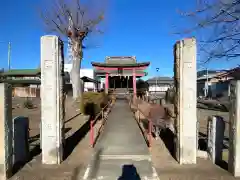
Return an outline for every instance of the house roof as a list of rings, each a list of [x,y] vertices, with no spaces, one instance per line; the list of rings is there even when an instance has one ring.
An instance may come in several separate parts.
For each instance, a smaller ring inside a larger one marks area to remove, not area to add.
[[[202,71],[198,71],[197,74],[198,79],[199,77],[203,77],[207,75],[208,73],[208,75],[212,74],[210,75],[215,75],[219,73],[225,72],[225,70],[200,70]]]
[[[229,70],[228,70],[216,76],[219,77],[229,76],[239,79],[240,77],[240,66],[237,67]]]
[[[1,82],[9,83],[10,84],[33,84],[40,85],[41,83],[41,81],[40,80],[28,79],[21,79],[17,80],[13,79],[15,80],[1,80]]]
[[[1,73],[2,76],[35,76],[41,73],[41,70],[39,69],[11,69],[11,70],[4,72]]]
[[[132,56],[107,56],[105,59],[105,63],[112,64],[134,64],[138,61],[136,61],[136,57]]]
[[[205,75],[197,78],[198,82],[200,80],[207,80],[205,79],[209,78],[207,79],[216,78],[231,77],[236,79],[240,79],[240,66],[237,67],[229,70],[214,71],[216,72],[213,74],[208,74],[208,76]]]
[[[157,81],[155,80],[160,81],[173,81],[174,79],[170,77],[154,77],[147,80],[148,81]]]
[[[217,77],[217,74],[210,74],[207,76],[202,76],[197,78],[197,80],[204,80],[213,78]]]
[[[80,78],[85,82],[91,82],[96,83],[100,83],[100,82],[94,79],[84,76]]]

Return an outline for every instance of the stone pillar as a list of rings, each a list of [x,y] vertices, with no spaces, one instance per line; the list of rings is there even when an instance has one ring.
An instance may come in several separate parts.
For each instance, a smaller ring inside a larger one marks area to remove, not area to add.
[[[136,73],[134,68],[133,70],[133,88],[134,96],[136,97],[137,92],[136,91]]]
[[[208,144],[207,142],[208,147],[207,150],[209,158],[211,159],[214,164],[216,164],[222,161],[223,142],[224,139],[225,123],[222,117],[216,116],[214,116],[208,120]]]
[[[196,66],[196,40],[193,38],[189,38],[177,42],[174,47],[174,75],[176,92],[175,97],[175,108],[176,120],[175,124],[176,134],[176,158],[180,164],[196,164],[197,148],[197,127],[196,98],[196,73],[197,75]]]
[[[4,83],[0,83],[0,105],[1,103],[0,110],[0,163],[1,167],[0,172],[0,180],[4,180],[8,179],[11,175],[12,174],[13,160],[13,134],[12,113],[12,89],[10,85]]]
[[[63,153],[63,143],[64,135],[63,137],[64,121],[64,104],[63,81],[63,64],[63,46],[61,40],[56,36],[42,36],[41,39],[41,131],[42,163],[45,164],[58,164],[62,161]]]
[[[105,93],[107,94],[108,93],[109,83],[109,73],[106,73],[105,82]]]
[[[228,170],[236,177],[240,177],[240,130],[240,82],[239,80],[237,81],[232,81],[230,84],[230,108],[229,113],[230,117],[229,126],[229,151],[228,166]]]

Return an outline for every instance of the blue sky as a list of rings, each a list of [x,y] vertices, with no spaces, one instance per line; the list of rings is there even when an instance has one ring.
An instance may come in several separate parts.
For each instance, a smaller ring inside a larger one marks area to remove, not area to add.
[[[91,68],[91,61],[103,62],[106,56],[119,56],[123,55],[128,56],[135,55],[138,61],[150,61],[149,76],[156,76],[156,67],[160,69],[157,74],[163,76],[173,76],[173,46],[176,41],[184,37],[173,35],[174,30],[173,26],[181,26],[188,23],[180,17],[176,10],[179,9],[189,9],[196,0],[170,0],[166,1],[154,0],[109,0],[104,28],[105,33],[96,37],[96,40],[91,39],[97,47],[93,47],[84,51],[84,59],[82,65],[83,68]],[[1,2],[0,11],[0,21],[1,25],[0,32],[0,40],[6,43],[0,43],[0,68],[7,68],[7,42],[12,41],[11,68],[36,68],[40,63],[40,37],[45,34],[43,27],[36,8],[39,1],[35,0],[9,0]],[[237,59],[236,61],[217,63],[213,62],[208,65],[209,68],[217,69],[234,67],[237,63]]]

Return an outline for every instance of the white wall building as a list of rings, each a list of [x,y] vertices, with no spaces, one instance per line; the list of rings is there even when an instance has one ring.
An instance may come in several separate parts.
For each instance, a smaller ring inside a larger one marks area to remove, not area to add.
[[[85,76],[92,79],[96,79],[96,77],[93,69],[81,69],[80,72],[79,78],[81,78]],[[95,91],[96,89],[96,85],[94,83],[90,82],[85,82],[84,85],[84,91],[87,91],[91,89]],[[64,64],[64,71],[70,73],[72,68],[72,64]],[[70,82],[71,84],[71,79]]]

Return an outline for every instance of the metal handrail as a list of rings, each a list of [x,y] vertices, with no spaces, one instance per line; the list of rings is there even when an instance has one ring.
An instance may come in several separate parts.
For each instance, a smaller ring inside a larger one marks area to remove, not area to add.
[[[94,125],[101,115],[103,121],[104,120],[105,120],[104,114],[104,110],[110,105],[112,104],[112,100],[110,100],[107,105],[105,105],[102,109],[97,115],[95,118],[91,120],[90,118],[90,144],[92,148],[93,148],[96,141],[100,133],[101,128],[102,128],[105,123],[105,121],[103,122],[102,123],[99,129],[98,130],[97,135],[95,141],[94,138]]]

